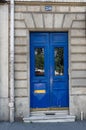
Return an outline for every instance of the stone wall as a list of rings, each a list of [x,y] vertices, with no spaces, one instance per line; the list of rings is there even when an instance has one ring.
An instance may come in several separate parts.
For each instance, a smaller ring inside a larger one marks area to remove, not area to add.
[[[83,6],[68,6],[59,5],[57,4],[52,6],[52,11],[45,11],[45,5],[34,4],[30,5],[27,1],[27,4],[23,5],[19,4],[19,3],[15,5],[15,117],[25,116],[29,114],[29,104],[30,96],[29,92],[30,86],[30,75],[29,77],[30,70],[29,63],[30,65],[30,60],[29,47],[30,43],[29,38],[29,32],[32,31],[68,31],[69,37],[69,87],[70,107],[69,105],[70,114],[76,115],[78,119],[79,117],[80,119],[80,112],[83,111],[85,115],[84,115],[86,119],[86,8],[83,4]]]
[[[9,61],[8,56],[9,52],[8,54],[8,46],[9,42],[8,37],[8,29],[9,27],[8,18],[9,20],[8,16],[9,18],[8,9],[8,5],[6,4],[2,5],[4,4],[0,5],[0,120],[4,120],[5,121],[9,120],[9,110],[8,106],[9,100],[9,80],[8,73],[9,75],[8,65]]]

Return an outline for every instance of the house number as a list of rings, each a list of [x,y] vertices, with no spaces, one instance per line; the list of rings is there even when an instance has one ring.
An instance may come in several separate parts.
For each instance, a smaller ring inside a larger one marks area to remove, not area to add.
[[[52,6],[45,6],[45,11],[52,11]]]

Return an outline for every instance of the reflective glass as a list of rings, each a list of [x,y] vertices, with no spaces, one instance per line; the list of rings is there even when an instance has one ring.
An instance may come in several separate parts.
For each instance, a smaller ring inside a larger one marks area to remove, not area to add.
[[[64,48],[55,48],[54,51],[55,65],[55,71],[54,72],[55,76],[64,75]]]
[[[44,73],[45,70],[44,69],[44,48],[35,48],[35,76],[44,76],[45,71]]]

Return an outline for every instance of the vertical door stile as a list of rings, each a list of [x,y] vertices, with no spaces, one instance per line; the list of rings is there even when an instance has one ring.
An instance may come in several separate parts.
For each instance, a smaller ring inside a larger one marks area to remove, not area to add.
[[[53,83],[52,78],[52,65],[51,52],[51,33],[49,33],[49,80],[50,92],[50,107],[51,109],[52,101],[52,81]]]

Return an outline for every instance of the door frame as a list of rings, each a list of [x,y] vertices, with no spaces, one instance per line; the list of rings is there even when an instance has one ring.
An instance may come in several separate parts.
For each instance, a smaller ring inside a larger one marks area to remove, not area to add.
[[[71,48],[71,36],[70,38],[71,34],[70,36],[71,33],[69,29],[62,30],[62,29],[57,30],[53,29],[55,30],[50,29],[52,30],[48,29],[47,30],[43,29],[40,30],[36,29],[31,29],[29,30],[28,31],[28,35],[27,39],[28,43],[28,56],[27,61],[28,59],[28,66],[27,64],[28,70],[28,84],[27,82],[28,86],[28,116],[29,116],[31,112],[30,109],[30,72],[31,74],[30,69],[30,33],[33,32],[67,32],[68,34],[68,68],[69,82],[68,81],[69,89],[69,106],[68,111],[70,115],[71,101],[71,50],[70,52]]]

